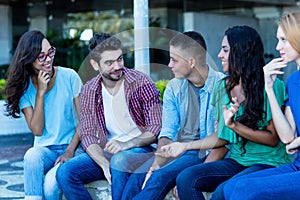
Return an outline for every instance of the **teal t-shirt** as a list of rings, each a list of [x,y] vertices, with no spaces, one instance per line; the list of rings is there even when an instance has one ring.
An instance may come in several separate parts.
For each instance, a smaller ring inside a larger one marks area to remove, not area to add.
[[[227,140],[230,144],[230,152],[231,150],[230,158],[234,159],[239,163],[244,166],[250,166],[254,164],[267,164],[273,166],[277,166],[288,163],[292,161],[291,157],[286,153],[285,145],[280,141],[277,146],[273,147],[260,144],[251,141],[247,141],[243,149],[243,144],[242,137],[226,126],[223,115],[223,110],[222,106],[225,105],[229,108],[231,103],[232,103],[226,90],[226,80],[224,79],[217,83],[213,93],[211,103],[216,107],[214,117],[218,122],[218,136],[220,139]],[[270,120],[272,120],[272,115],[270,106],[268,98],[266,92],[264,92],[264,102],[261,102],[264,104],[263,108],[265,112],[263,119],[257,123],[259,130],[264,130],[268,125]],[[288,97],[286,91],[284,82],[277,78],[274,83],[274,89],[276,97],[280,106],[283,106]],[[242,115],[244,110],[243,104],[241,104],[237,113],[235,114],[234,119]]]
[[[55,82],[51,90],[46,93],[44,99],[44,128],[42,136],[35,136],[34,141],[34,146],[41,146],[58,145],[69,144],[75,132],[78,123],[78,119],[74,102],[74,98],[78,97],[80,93],[82,86],[82,82],[80,78],[76,72],[72,69],[61,67],[57,67],[57,73]],[[24,108],[31,106],[34,110],[36,95],[37,91],[30,78],[29,86],[22,97],[21,97],[19,106],[21,110]]]

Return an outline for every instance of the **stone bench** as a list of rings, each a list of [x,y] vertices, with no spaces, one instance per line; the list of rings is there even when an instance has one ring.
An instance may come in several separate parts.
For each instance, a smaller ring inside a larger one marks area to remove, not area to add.
[[[111,188],[107,181],[103,180],[99,180],[85,185],[85,186],[91,195],[93,199],[94,200],[112,200],[111,193]],[[166,197],[165,200],[176,200],[172,193],[172,191],[170,191]],[[209,199],[210,195],[210,193],[204,193],[205,198],[208,199]],[[64,197],[63,200],[66,200]]]

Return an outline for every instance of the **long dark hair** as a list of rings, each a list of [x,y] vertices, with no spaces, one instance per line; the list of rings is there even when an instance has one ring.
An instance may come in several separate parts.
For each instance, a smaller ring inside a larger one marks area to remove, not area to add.
[[[264,111],[263,107],[264,97],[264,77],[263,68],[265,64],[264,57],[264,50],[262,41],[260,36],[256,30],[248,26],[236,26],[229,29],[225,32],[230,46],[229,61],[229,67],[227,80],[226,89],[231,99],[230,93],[234,86],[238,85],[240,80],[241,80],[242,87],[245,94],[244,109],[244,113],[237,120],[241,123],[255,130],[259,129],[257,128],[257,122],[263,119]]]
[[[46,37],[39,31],[32,30],[27,32],[22,35],[19,41],[14,54],[10,65],[8,69],[8,75],[5,89],[5,93],[7,96],[7,101],[6,108],[7,114],[12,116],[12,117],[16,118],[20,117],[20,109],[19,105],[20,99],[24,93],[27,89],[29,84],[30,78],[34,73],[32,64],[36,59],[40,53],[42,48],[42,40]]]

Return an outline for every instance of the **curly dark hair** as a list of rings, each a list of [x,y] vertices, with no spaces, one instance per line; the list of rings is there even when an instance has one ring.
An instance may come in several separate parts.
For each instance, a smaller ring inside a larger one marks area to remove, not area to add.
[[[111,35],[107,33],[97,33],[93,36],[94,37],[90,39],[89,44],[89,51],[92,51],[97,45],[101,43],[107,39],[111,37]]]
[[[95,34],[93,38],[90,41],[89,46],[90,54],[90,58],[96,60],[94,61],[98,61],[101,59],[101,55],[104,51],[109,50],[116,50],[121,49],[121,42],[118,38],[107,33],[97,33],[99,34]]]
[[[5,93],[7,96],[7,100],[6,107],[7,115],[16,118],[20,118],[20,109],[19,104],[20,100],[24,93],[27,89],[29,84],[30,78],[35,72],[34,72],[32,64],[36,59],[40,53],[42,48],[42,41],[45,37],[44,34],[39,31],[35,30],[31,30],[23,34],[20,39],[17,46],[15,51],[10,65],[8,69],[8,73],[6,85],[5,89]]]
[[[229,68],[227,80],[226,89],[228,93],[230,98],[232,98],[230,95],[231,90],[238,84],[240,80],[245,94],[244,109],[244,113],[237,120],[241,123],[257,131],[257,122],[263,119],[264,112],[263,108],[264,96],[264,77],[263,68],[265,64],[264,57],[264,50],[262,41],[260,36],[256,30],[248,26],[236,26],[228,29],[225,33],[227,37],[230,48],[229,57]]]

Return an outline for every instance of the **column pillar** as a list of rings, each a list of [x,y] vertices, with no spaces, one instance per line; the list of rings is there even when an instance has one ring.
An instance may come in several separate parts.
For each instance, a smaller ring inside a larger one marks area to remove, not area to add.
[[[9,64],[11,59],[12,53],[12,8],[8,5],[0,5],[0,22],[1,26],[0,37],[0,65],[7,64]]]
[[[149,27],[148,10],[148,0],[134,0],[134,40],[135,48],[134,46],[135,54],[135,69],[139,70],[143,72],[148,75],[150,75],[149,52],[149,30],[148,25]]]
[[[28,19],[30,23],[29,28],[31,30],[36,29],[40,31],[45,34],[47,33],[48,22],[47,15],[47,8],[45,3],[43,2],[35,2],[37,3],[32,3],[29,8],[29,19]]]

